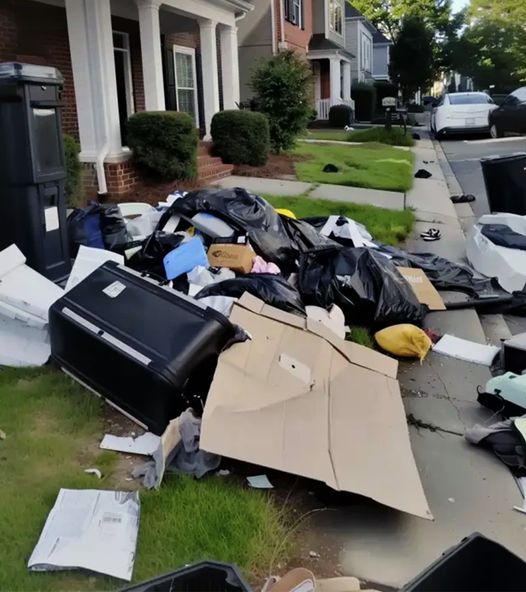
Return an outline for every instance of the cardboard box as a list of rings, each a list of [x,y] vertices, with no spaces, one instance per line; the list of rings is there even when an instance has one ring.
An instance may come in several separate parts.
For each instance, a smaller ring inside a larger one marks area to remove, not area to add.
[[[418,300],[422,304],[426,304],[431,311],[446,310],[446,307],[440,295],[427,277],[422,269],[414,268],[397,267],[399,272],[410,285]]]
[[[227,267],[239,273],[248,273],[251,271],[255,254],[253,250],[248,245],[234,244],[212,244],[208,251],[208,258],[209,264],[213,267]]]
[[[331,330],[319,322],[293,315],[266,305],[258,299],[245,293],[234,306],[230,320],[244,328],[251,336],[252,340],[235,345],[221,354],[204,410],[200,445],[203,450],[325,482],[333,489],[352,492],[372,498],[385,505],[428,519],[432,519],[411,449],[405,412],[396,375],[398,365],[395,360],[368,348],[339,339]]]

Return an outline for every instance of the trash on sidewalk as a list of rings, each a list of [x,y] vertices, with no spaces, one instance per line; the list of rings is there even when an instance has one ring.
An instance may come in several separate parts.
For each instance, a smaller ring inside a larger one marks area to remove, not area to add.
[[[370,349],[339,339],[321,323],[291,315],[264,304],[261,300],[246,294],[234,306],[230,319],[244,328],[251,336],[251,340],[238,344],[221,354],[204,411],[200,446],[210,452],[325,482],[333,489],[361,494],[391,507],[426,518],[432,518],[413,457],[405,415],[396,377],[398,362]],[[373,466],[382,466],[382,471],[369,471]]]
[[[360,319],[361,324],[389,325],[408,322],[420,325],[427,311],[427,307],[419,303],[411,287],[387,258],[373,249],[328,247],[324,249],[308,252],[300,256],[299,290],[306,304],[315,304],[327,309],[331,304],[336,304],[343,310],[347,324],[352,324],[354,319]]]
[[[114,261],[124,266],[124,257],[117,253],[103,249],[88,247],[81,244],[76,258],[74,262],[73,267],[65,287],[66,293],[83,280],[104,263],[108,261]]]
[[[516,374],[522,374],[526,369],[526,333],[521,333],[511,337],[502,343],[502,355],[501,355],[503,367],[505,371],[513,372]]]
[[[96,490],[83,490],[61,489],[47,519],[39,539],[28,561],[28,568],[32,571],[52,571],[72,569],[85,569],[128,581],[132,578],[138,532],[140,508],[139,496],[137,492],[127,492]]]
[[[308,318],[321,323],[335,333],[340,339],[344,339],[347,331],[345,324],[345,317],[342,310],[338,306],[334,304],[327,310],[318,306],[309,305],[305,307],[306,313]]]
[[[403,587],[400,592],[428,592],[434,590],[444,592],[493,592],[497,590],[501,592],[515,592],[523,587],[522,582],[526,582],[526,563],[503,546],[479,533],[476,532],[464,538],[461,542],[447,550],[421,573]]]
[[[280,270],[278,266],[271,262],[266,262],[263,258],[258,255],[254,257],[251,273],[261,273],[276,274],[274,275],[280,274]]]
[[[102,475],[101,471],[97,468],[89,468],[84,470],[84,473],[95,475],[98,479],[102,479]]]
[[[197,229],[207,236],[213,238],[229,238],[235,236],[235,229],[227,223],[214,215],[205,212],[201,212],[194,215],[190,220],[191,224]]]
[[[372,237],[363,225],[356,222],[350,218],[342,216],[331,215],[327,218],[325,223],[320,230],[321,234],[341,243],[345,246],[349,246],[360,247],[365,246],[375,248],[377,247],[372,241]]]
[[[450,201],[451,200],[453,204],[468,203],[470,203],[476,200],[475,196],[471,194],[462,194],[460,195],[454,195],[450,197]]]
[[[144,427],[158,435],[162,434],[169,421],[193,404],[201,410],[215,369],[218,354],[236,334],[236,329],[224,316],[185,295],[157,283],[113,262],[107,262],[61,298],[50,308],[50,333],[52,357],[58,366]]]
[[[415,268],[397,267],[399,272],[405,280],[409,283],[419,302],[428,306],[429,310],[433,311],[446,310],[446,307],[440,295],[431,283],[422,269]]]
[[[227,268],[222,268],[215,270],[208,269],[202,266],[196,266],[192,271],[187,274],[187,278],[189,283],[188,292],[189,296],[194,297],[206,286],[221,282],[227,279],[232,279],[236,277],[234,272]],[[200,298],[201,304],[208,306],[229,317],[233,304],[236,299],[234,297],[220,296],[211,296]]]
[[[208,250],[208,262],[210,266],[223,268],[224,267],[231,269],[235,272],[243,274],[250,273],[252,269],[256,255],[249,245],[235,244],[213,244]]]
[[[130,437],[117,436],[109,434],[105,434],[99,446],[102,449],[133,454],[151,456],[159,445],[160,437],[149,432],[147,432],[136,438]]]
[[[249,476],[246,478],[248,483],[250,487],[258,489],[273,489],[273,486],[266,475],[257,475],[255,476]]]
[[[441,239],[441,233],[439,229],[435,228],[429,228],[429,229],[420,233],[420,237],[425,241],[430,242],[436,241]]]
[[[422,362],[433,345],[431,340],[425,332],[420,328],[410,324],[400,324],[388,327],[375,333],[374,337],[379,346],[385,351],[394,355],[402,357],[416,357]]]
[[[207,255],[202,242],[200,238],[195,237],[183,243],[164,256],[163,261],[166,279],[171,280],[189,272],[197,266],[207,266],[208,262]]]
[[[432,175],[430,172],[425,169],[418,169],[414,175],[415,178],[419,178],[426,179],[431,177]]]
[[[216,592],[251,592],[251,588],[239,570],[235,565],[213,561],[202,561],[182,568],[176,571],[165,574],[132,586],[119,592],[201,592],[205,591]]]
[[[492,362],[500,350],[497,346],[482,344],[456,337],[452,335],[446,334],[433,346],[433,351],[444,355],[456,358],[456,359],[487,366],[491,366]]]
[[[505,374],[491,378],[486,384],[484,391],[478,391],[477,401],[484,406],[506,418],[510,417],[514,417],[526,414],[526,375],[520,375],[510,372],[506,372]]]
[[[504,213],[485,215],[481,217],[468,233],[466,241],[466,252],[468,260],[478,272],[488,277],[496,277],[501,287],[508,292],[520,291],[524,289],[526,282],[526,217],[514,214]]]

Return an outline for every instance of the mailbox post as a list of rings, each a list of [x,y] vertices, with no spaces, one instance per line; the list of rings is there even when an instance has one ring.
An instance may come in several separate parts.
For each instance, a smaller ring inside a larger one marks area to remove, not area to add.
[[[397,102],[396,98],[392,97],[384,97],[382,100],[382,107],[384,107],[386,111],[386,117],[385,130],[391,130],[392,126],[392,112],[396,107]]]
[[[58,70],[52,67],[15,63],[0,63],[0,250],[15,242],[24,254],[30,266],[53,281],[60,281],[68,275],[71,266],[68,249],[66,222],[65,187],[66,174],[60,117],[60,90],[63,80]]]

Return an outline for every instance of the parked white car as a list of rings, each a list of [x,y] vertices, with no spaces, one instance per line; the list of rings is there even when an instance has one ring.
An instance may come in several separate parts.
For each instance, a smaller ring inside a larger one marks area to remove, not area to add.
[[[489,133],[489,113],[498,107],[490,96],[482,92],[458,92],[444,94],[432,111],[431,118],[431,129],[437,137],[464,133]]]

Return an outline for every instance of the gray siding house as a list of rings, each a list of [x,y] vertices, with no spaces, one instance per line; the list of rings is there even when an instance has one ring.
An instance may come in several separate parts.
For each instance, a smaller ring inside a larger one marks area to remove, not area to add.
[[[384,81],[389,81],[390,77],[389,76],[390,49],[392,42],[384,36],[378,29],[373,36],[373,70],[372,75],[375,80]]]

